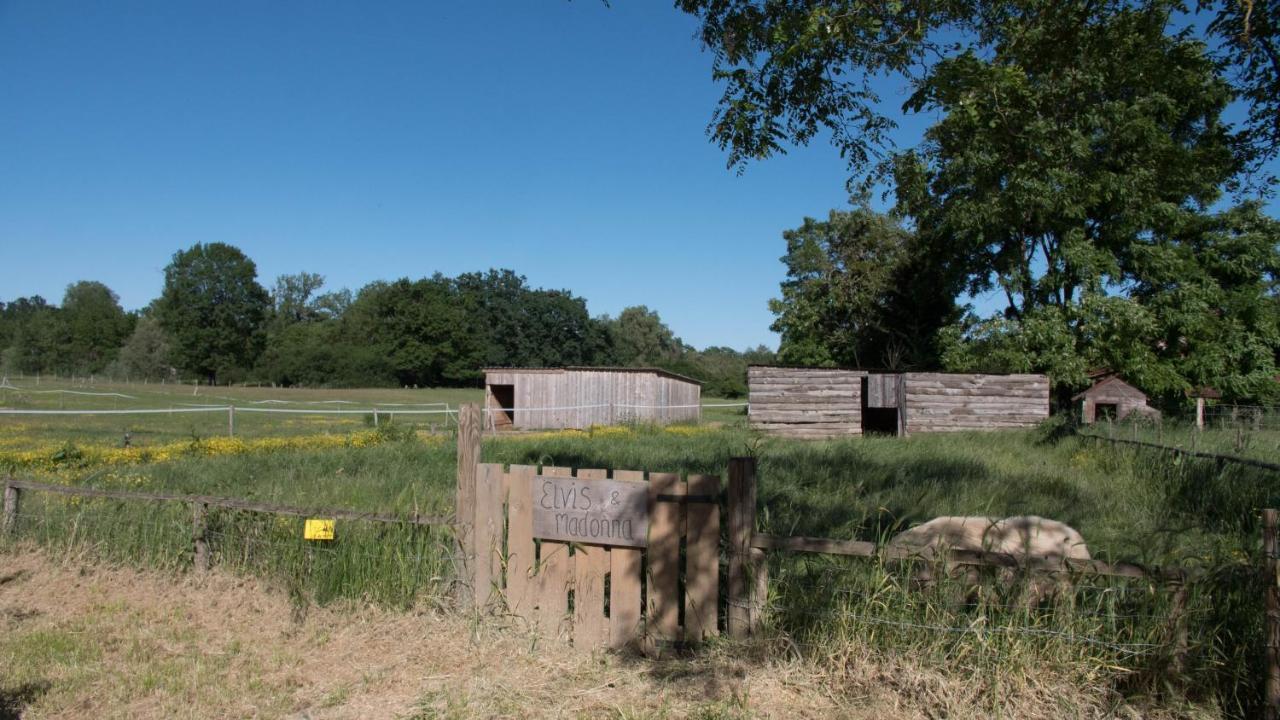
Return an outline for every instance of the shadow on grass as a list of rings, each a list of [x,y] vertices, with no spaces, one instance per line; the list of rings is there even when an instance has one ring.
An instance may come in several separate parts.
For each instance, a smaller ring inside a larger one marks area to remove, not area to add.
[[[47,693],[51,687],[51,683],[47,681],[37,681],[25,683],[12,687],[0,686],[0,720],[18,720],[22,718],[24,709]]]

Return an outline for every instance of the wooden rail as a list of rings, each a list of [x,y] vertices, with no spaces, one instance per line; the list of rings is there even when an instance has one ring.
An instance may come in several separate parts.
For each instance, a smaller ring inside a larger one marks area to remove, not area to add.
[[[1135,564],[1073,559],[1059,560],[1034,557],[1020,557],[1004,553],[957,549],[942,550],[946,561],[954,564],[990,566],[1043,571],[1058,571],[1067,570],[1081,574],[1136,578],[1156,578],[1172,581],[1184,581],[1193,577],[1193,571],[1177,568],[1145,568]],[[751,546],[756,548],[862,557],[881,557],[892,560],[904,560],[912,558],[930,558],[924,553],[935,553],[932,549],[908,547],[881,546],[865,541],[804,537],[784,537],[758,533],[753,536]]]
[[[452,518],[444,516],[399,516],[331,508],[307,508],[250,501],[232,498],[153,492],[139,492],[59,485],[12,478],[6,481],[6,499],[11,490],[28,490],[76,496],[138,501],[159,501],[181,502],[206,506],[299,517],[324,517],[347,520],[435,526],[452,524]]]

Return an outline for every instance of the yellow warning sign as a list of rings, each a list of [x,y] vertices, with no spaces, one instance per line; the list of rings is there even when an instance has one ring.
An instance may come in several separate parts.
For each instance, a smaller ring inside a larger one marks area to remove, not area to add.
[[[334,535],[335,521],[332,519],[306,519],[304,527],[304,539],[309,540],[334,540]]]

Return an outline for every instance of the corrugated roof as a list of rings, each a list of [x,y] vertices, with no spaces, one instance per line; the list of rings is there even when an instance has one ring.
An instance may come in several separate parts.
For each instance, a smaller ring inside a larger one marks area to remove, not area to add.
[[[507,371],[524,372],[556,372],[573,371],[650,373],[701,386],[702,382],[692,378],[659,368],[643,367],[576,366],[565,366],[563,367],[486,367],[481,370],[486,373]]]

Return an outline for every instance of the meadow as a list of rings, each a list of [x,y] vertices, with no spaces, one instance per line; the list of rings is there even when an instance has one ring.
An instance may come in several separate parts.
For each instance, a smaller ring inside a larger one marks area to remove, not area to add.
[[[1078,578],[1071,591],[1033,608],[1021,600],[1020,586],[994,574],[985,579],[990,592],[961,602],[948,581],[923,593],[900,568],[862,559],[771,552],[766,639],[741,652],[750,657],[801,657],[837,675],[853,651],[911,660],[973,679],[974,706],[992,713],[1009,712],[1009,687],[1052,678],[1069,686],[1107,689],[1078,699],[1081,716],[1107,715],[1126,702],[1158,714],[1247,715],[1257,708],[1263,650],[1258,508],[1280,506],[1277,476],[1262,469],[1176,458],[1159,451],[1109,445],[1050,423],[1036,431],[873,437],[834,442],[802,442],[758,437],[731,416],[728,422],[664,426],[639,425],[484,437],[483,462],[722,474],[731,456],[753,455],[759,462],[759,530],[764,533],[882,541],[904,527],[941,515],[1039,515],[1064,521],[1082,532],[1095,558],[1183,568],[1200,573],[1175,616],[1173,592],[1157,581]],[[308,507],[334,507],[406,515],[449,514],[453,509],[456,448],[451,434],[397,419],[277,434],[260,427],[234,438],[161,429],[123,449],[107,431],[59,434],[58,428],[5,417],[0,469],[20,477],[84,486],[223,496]],[[389,609],[446,605],[454,578],[448,529],[339,522],[339,541],[323,546],[301,541],[301,519],[213,509],[208,516],[214,567],[261,577],[288,593],[296,613],[334,602],[370,602]],[[142,504],[25,493],[13,548],[32,541],[51,552],[182,573],[191,566],[191,510],[179,504]],[[387,391],[387,403],[431,396],[427,391]]]
[[[69,443],[123,446],[126,434],[131,446],[157,445],[186,440],[230,436],[249,438],[348,433],[375,427],[375,409],[379,420],[394,422],[400,427],[428,433],[446,433],[456,426],[456,410],[462,403],[482,403],[485,395],[481,388],[397,388],[325,389],[224,386],[212,387],[184,384],[90,382],[13,377],[0,384],[0,408],[15,410],[61,411],[74,410],[112,411],[143,410],[145,414],[67,415],[0,415],[0,449],[30,449],[32,444]],[[745,419],[744,400],[704,397],[703,423],[739,423]],[[226,406],[236,406],[233,434]]]

